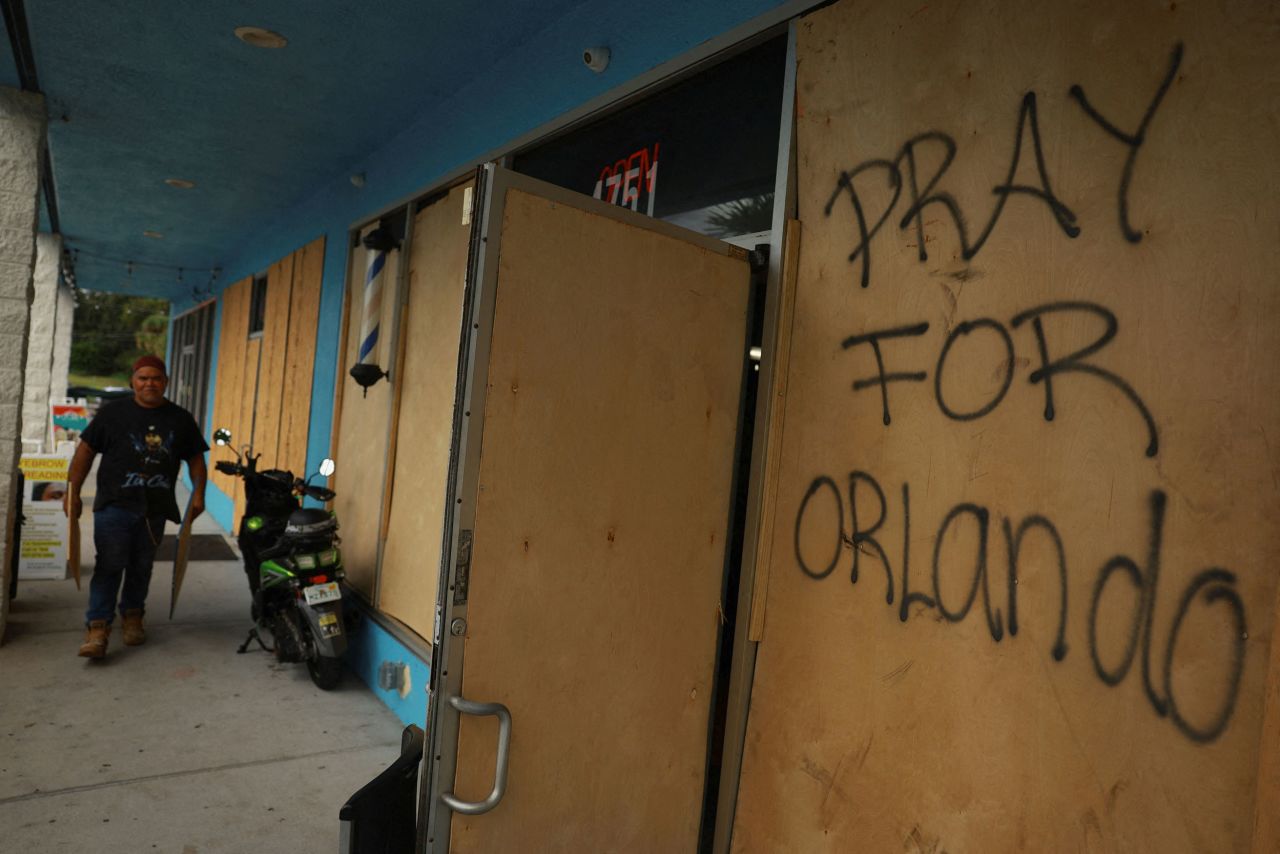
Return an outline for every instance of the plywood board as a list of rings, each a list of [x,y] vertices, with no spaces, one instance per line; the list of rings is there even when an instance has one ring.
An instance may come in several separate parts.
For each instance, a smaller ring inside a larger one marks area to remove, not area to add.
[[[259,368],[255,410],[254,443],[255,451],[262,454],[263,468],[284,468],[279,454],[281,437],[281,421],[287,351],[290,344],[290,315],[294,260],[294,255],[288,255],[271,265],[268,274],[264,323],[261,341],[261,360]]]
[[[1269,673],[1265,690],[1264,712],[1258,762],[1258,773],[1255,789],[1253,839],[1253,852],[1280,851],[1280,639],[1274,629],[1276,619],[1280,619],[1280,591],[1278,591],[1273,613],[1272,634],[1270,646]]]
[[[334,397],[334,408],[330,433],[330,444],[329,457],[336,459],[338,455],[338,450],[344,406],[345,392],[349,379],[348,348],[353,301],[357,295],[351,283],[355,281],[357,262],[356,253],[349,248],[346,283],[343,294],[343,304],[338,341],[338,354],[335,378]],[[329,489],[337,491],[339,474],[336,472],[327,479]]]
[[[239,408],[238,431],[233,429],[233,439],[238,447],[252,443],[254,453],[258,453],[256,440],[257,432],[255,421],[256,393],[260,387],[259,374],[262,346],[262,337],[254,337],[247,340],[245,345],[242,372],[243,378],[243,390]],[[242,482],[238,477],[234,497],[234,514],[237,524],[244,514],[246,498]],[[264,457],[260,464],[264,469],[272,466],[270,458]]]
[[[219,298],[222,303],[212,429],[226,428],[234,432],[238,422],[240,393],[242,381],[244,340],[247,333],[247,303],[244,296],[252,281],[247,278],[227,287]],[[228,496],[233,496],[236,479],[216,471],[211,464],[216,461],[236,459],[230,449],[215,446],[211,449],[210,478]]]
[[[223,304],[219,343],[214,409],[213,429],[226,428],[232,432],[234,446],[248,439],[240,430],[241,404],[244,386],[244,350],[247,338],[249,298],[253,279],[249,277],[230,285],[220,297]],[[210,475],[217,486],[233,501],[240,482],[238,478],[218,472],[212,464],[218,461],[235,461],[233,449],[214,445],[210,452]]]
[[[325,240],[322,236],[294,253],[288,344],[282,388],[282,400],[278,457],[282,467],[304,476],[311,410],[312,384],[317,348],[317,330],[322,282]]]
[[[464,224],[463,207],[471,181],[416,214],[410,263],[404,358],[402,364],[393,489],[382,561],[379,607],[402,621],[425,639],[432,640],[439,572],[454,409],[470,225]]]
[[[746,333],[749,270],[744,254],[724,255],[663,235],[511,190],[506,200],[480,463],[463,678],[464,697],[505,703],[514,718],[507,796],[493,813],[473,818],[454,815],[451,851],[695,851],[703,795],[706,747]],[[492,721],[461,721],[456,794],[467,799],[483,799],[491,784],[495,749]]]
[[[405,384],[392,378],[392,406],[389,423],[391,427],[389,434],[386,461],[386,475],[384,479],[382,500],[381,523],[379,533],[379,541],[385,546],[390,524],[390,512],[394,487],[394,473],[396,462],[398,435],[398,427]],[[396,332],[397,336],[396,353],[394,364],[398,373],[403,362],[407,348],[407,305],[402,305]],[[380,557],[378,602],[381,602],[382,561]]]
[[[344,387],[335,458],[339,474],[333,506],[340,520],[343,558],[349,584],[372,599],[375,591],[380,520],[390,419],[391,387],[385,379],[370,387],[366,394],[347,373],[340,378]],[[345,352],[347,370],[357,362],[361,325],[360,310],[365,266],[363,248],[354,252],[349,288],[353,289]],[[380,340],[389,338],[396,319],[396,280],[400,251],[390,253],[385,266]]]
[[[777,512],[777,496],[781,466],[780,458],[784,428],[784,418],[799,259],[801,227],[799,221],[789,220],[785,225],[778,304],[773,335],[774,351],[770,360],[770,375],[762,385],[769,396],[768,425],[764,434],[766,447],[760,482],[761,503],[759,533],[755,545],[755,567],[748,630],[749,639],[757,642],[763,637],[773,533]]]
[[[1280,8],[1271,3],[1037,3],[1035,14],[1011,0],[905,4],[838,2],[800,24],[797,89],[799,196],[804,232],[764,640],[758,652],[733,848],[737,851],[1249,851],[1280,542],[1280,471],[1269,434],[1280,421],[1275,317],[1280,316],[1280,213],[1275,202]]]
[[[192,524],[194,520],[191,510],[191,504],[189,499],[188,505],[183,514],[183,518],[178,531],[171,581],[171,600],[169,612],[169,620],[173,619],[177,601],[179,597],[189,560]]]

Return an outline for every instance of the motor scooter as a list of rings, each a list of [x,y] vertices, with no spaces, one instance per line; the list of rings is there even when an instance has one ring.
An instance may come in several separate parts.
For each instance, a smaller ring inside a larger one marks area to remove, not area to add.
[[[239,526],[238,539],[252,598],[251,615],[255,625],[239,652],[244,653],[255,640],[282,662],[305,662],[312,680],[320,689],[331,690],[340,682],[343,671],[341,657],[347,647],[340,581],[345,577],[338,537],[338,520],[332,511],[299,506],[302,497],[328,502],[336,493],[280,469],[257,470],[261,454],[254,455],[251,444],[236,452],[236,461],[217,461],[216,470],[243,479],[247,505]],[[231,433],[224,428],[214,432],[215,445],[230,447]],[[317,473],[327,478],[336,469],[332,459],[323,460]],[[274,645],[267,647],[258,630],[268,630]]]

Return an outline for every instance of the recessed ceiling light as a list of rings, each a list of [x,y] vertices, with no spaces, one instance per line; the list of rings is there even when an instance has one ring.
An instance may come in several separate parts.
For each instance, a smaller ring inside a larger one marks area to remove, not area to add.
[[[154,239],[163,239],[164,235],[160,232],[152,230],[145,230],[142,234],[146,237]]]
[[[195,183],[186,179],[174,178],[169,178],[164,181],[169,186],[180,189],[190,189],[195,187]]]
[[[245,43],[255,47],[264,48],[282,48],[287,45],[287,39],[279,33],[259,27],[249,26],[241,26],[234,29],[235,36]]]

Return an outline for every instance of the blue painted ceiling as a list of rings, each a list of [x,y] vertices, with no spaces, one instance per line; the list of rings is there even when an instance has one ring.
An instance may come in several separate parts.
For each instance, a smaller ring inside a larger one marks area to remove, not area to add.
[[[318,0],[218,0],[25,0],[34,61],[49,113],[49,140],[61,230],[67,247],[76,252],[77,283],[83,288],[160,294],[187,292],[240,253],[251,235],[346,170],[359,170],[362,157],[426,114],[456,109],[456,93],[487,73],[528,56],[512,85],[527,88],[544,75],[549,96],[577,104],[593,91],[565,93],[558,82],[571,73],[600,92],[626,78],[596,81],[577,61],[582,47],[599,43],[626,44],[628,31],[654,42],[670,41],[673,55],[779,1],[659,0],[642,7],[619,0],[546,0],[496,3],[479,0],[392,0],[359,4]],[[234,37],[233,29],[246,24],[283,33],[289,45],[277,51],[252,47]],[[17,85],[8,40],[0,57],[0,85]],[[195,189],[177,190],[163,183],[168,177],[194,181]],[[484,98],[474,101],[472,122],[484,123]],[[639,73],[657,61],[625,68],[625,74]],[[143,236],[147,230],[163,233],[162,240]],[[667,32],[653,22],[671,19]]]

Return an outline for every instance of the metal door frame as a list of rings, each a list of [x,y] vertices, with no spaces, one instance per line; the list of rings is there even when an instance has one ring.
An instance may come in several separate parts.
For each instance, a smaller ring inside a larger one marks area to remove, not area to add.
[[[788,26],[775,187],[761,359],[759,366],[761,377],[754,416],[754,442],[749,473],[747,509],[734,636],[731,652],[731,668],[715,826],[712,854],[729,854],[736,813],[759,640],[750,637],[754,593],[758,578],[756,545],[761,535],[765,484],[764,476],[770,429],[775,420],[775,408],[784,405],[771,382],[778,353],[778,322],[783,274],[785,235],[788,220],[798,218],[795,111],[796,101],[796,60],[798,19],[793,19]]]
[[[476,187],[479,216],[475,217],[464,305],[458,391],[454,415],[455,440],[446,500],[444,567],[437,602],[443,605],[434,643],[425,776],[419,811],[420,851],[448,852],[453,811],[441,798],[455,783],[457,744],[461,713],[453,703],[461,699],[472,534],[474,529],[480,461],[501,244],[501,222],[508,191],[520,190],[554,202],[675,238],[723,256],[742,251],[727,243],[509,170],[491,162],[483,166]],[[466,698],[466,702],[482,702],[491,698]],[[517,719],[511,724],[517,731],[521,723]]]

